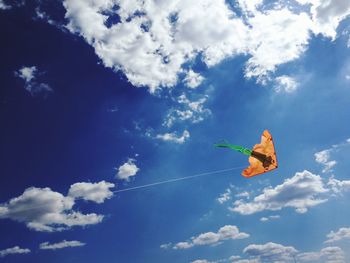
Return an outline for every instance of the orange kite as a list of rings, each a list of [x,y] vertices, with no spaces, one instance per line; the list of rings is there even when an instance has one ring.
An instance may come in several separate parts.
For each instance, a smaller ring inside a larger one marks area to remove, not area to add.
[[[244,154],[249,156],[249,160],[250,166],[244,170],[243,169],[242,175],[247,178],[249,178],[275,169],[279,166],[278,165],[273,140],[271,135],[268,130],[265,130],[262,135],[261,139],[261,143],[254,146],[252,150],[239,146],[225,143],[223,144],[216,144],[215,146],[219,147],[228,148],[238,151]]]

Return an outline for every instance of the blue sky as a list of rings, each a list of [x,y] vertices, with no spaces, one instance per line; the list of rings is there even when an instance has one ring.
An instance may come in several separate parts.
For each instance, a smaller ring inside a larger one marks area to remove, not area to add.
[[[318,1],[208,1],[82,1],[74,0],[54,1],[1,1],[0,83],[0,162],[0,262],[177,262],[202,263],[225,262],[248,263],[281,262],[350,262],[350,236],[349,211],[350,186],[348,157],[350,152],[350,15],[350,4],[346,0]],[[239,174],[248,164],[246,156],[226,150],[214,148],[213,144],[223,139],[239,145],[253,148],[266,128],[273,134],[279,165],[277,170],[247,180]],[[217,173],[181,181],[122,192],[118,190],[199,174]]]

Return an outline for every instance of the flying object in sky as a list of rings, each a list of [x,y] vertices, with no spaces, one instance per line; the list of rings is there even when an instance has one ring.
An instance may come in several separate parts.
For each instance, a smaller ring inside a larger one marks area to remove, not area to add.
[[[227,148],[237,151],[249,156],[249,160],[250,166],[242,171],[242,175],[247,178],[267,172],[276,169],[278,166],[273,140],[271,135],[268,130],[265,130],[262,135],[261,139],[261,143],[254,146],[252,150],[244,147],[227,143],[223,143],[215,144],[216,147]]]

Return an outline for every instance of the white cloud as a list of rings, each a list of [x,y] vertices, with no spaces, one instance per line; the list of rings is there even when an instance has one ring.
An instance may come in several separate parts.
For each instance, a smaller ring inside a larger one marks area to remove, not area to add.
[[[193,263],[214,263],[211,261],[209,261],[205,259],[198,259],[190,262]]]
[[[280,65],[298,59],[307,48],[312,32],[320,33],[333,38],[337,35],[335,30],[341,20],[345,19],[349,12],[349,4],[347,0],[313,1],[310,10],[295,8],[295,2],[274,5],[271,9],[261,8],[262,0],[249,1],[245,0],[239,0],[238,5],[243,12],[238,14],[223,0],[216,1],[206,0],[191,1],[187,0],[140,1],[136,0],[131,1],[97,0],[88,1],[80,0],[65,0],[66,17],[69,22],[67,27],[71,32],[82,36],[93,48],[106,67],[123,71],[131,83],[136,86],[149,86],[151,93],[160,87],[172,87],[178,82],[179,74],[185,72],[184,65],[192,63],[197,56],[201,57],[205,64],[209,67],[213,66],[228,58],[243,54],[250,57],[246,64],[246,77],[257,77],[261,82]],[[106,25],[109,16],[116,14],[120,17],[120,22],[113,25]],[[198,78],[186,76],[184,81],[195,87],[200,82]],[[304,4],[312,1],[298,0]]]
[[[185,94],[183,94],[178,97],[176,102],[180,105],[175,108],[170,109],[162,125],[169,128],[173,126],[175,122],[185,121],[189,121],[192,123],[198,123],[204,120],[207,116],[211,115],[211,111],[203,106],[207,100],[207,96],[204,96],[196,100],[191,100],[187,98]]]
[[[264,82],[268,74],[275,71],[277,66],[297,59],[306,49],[310,35],[310,30],[312,22],[309,16],[305,13],[295,14],[286,8],[279,10],[270,10],[263,12],[255,12],[255,16],[249,17],[248,22],[251,27],[249,34],[250,40],[247,44],[251,58],[248,60],[245,74],[247,78],[256,77],[261,81]]]
[[[34,66],[30,67],[23,67],[19,70],[16,72],[17,76],[21,78],[26,82],[30,82],[35,79],[35,76],[37,72],[37,68]]]
[[[171,248],[172,244],[171,241],[170,243],[167,243],[160,245],[161,250],[162,249],[167,249]]]
[[[113,196],[113,192],[109,189],[114,187],[115,185],[113,183],[109,183],[105,181],[100,181],[102,182],[94,183],[88,183],[86,182],[76,183],[72,185],[71,186],[69,190],[68,196],[70,196],[76,199],[81,198],[88,201],[92,201],[98,203],[103,203],[105,199],[109,199]]]
[[[281,76],[280,76],[275,79],[276,83],[276,89],[275,87],[276,92],[281,92],[292,93],[296,91],[299,85],[295,79],[289,76],[283,75]]]
[[[262,222],[265,222],[278,219],[281,217],[278,215],[270,215],[272,216],[264,217],[260,218],[261,223]]]
[[[30,66],[32,67],[23,67],[17,71],[15,71],[15,76],[22,78],[25,82],[25,84],[24,88],[33,96],[40,96],[38,95],[45,97],[51,93],[53,92],[53,90],[48,84],[39,82],[37,81],[37,77],[42,74],[38,70],[35,66]]]
[[[348,16],[350,15],[350,2],[346,0],[330,0],[326,1],[318,0],[310,1],[312,4],[311,10],[312,16],[314,23],[313,29],[315,33],[319,33],[331,38],[334,40],[336,36],[336,30],[340,22]]]
[[[322,263],[320,262],[329,263],[346,263],[345,259],[344,252],[341,248],[337,247],[327,247],[322,249],[318,252],[310,252],[300,253],[297,257],[300,262],[313,262]]]
[[[40,249],[45,250],[54,250],[61,249],[69,247],[77,247],[86,246],[84,245],[86,244],[79,241],[68,241],[64,240],[61,242],[50,244],[48,243],[50,242],[45,242],[40,244]]]
[[[241,239],[248,238],[249,234],[242,232],[240,232],[238,228],[236,226],[232,225],[224,225],[226,226],[220,228],[217,233],[211,232],[207,232],[191,238],[191,240],[183,242],[176,243],[173,247],[175,249],[186,249],[190,248],[194,246],[209,245],[214,245],[218,244],[222,241],[230,239]]]
[[[124,180],[129,181],[131,177],[135,176],[140,169],[136,166],[135,161],[137,160],[130,158],[129,158],[127,162],[122,165],[117,169],[118,171],[116,178]]]
[[[235,197],[240,198],[249,198],[250,196],[249,192],[245,191],[240,193],[239,193],[235,195]]]
[[[350,228],[341,228],[337,231],[336,232],[332,231],[328,234],[327,233],[327,237],[328,239],[324,242],[326,243],[330,243],[338,241],[345,239],[350,239]]]
[[[188,70],[190,71],[187,71],[186,76],[183,80],[187,87],[194,89],[200,85],[204,79],[201,75],[197,73],[192,70]]]
[[[0,257],[2,257],[12,254],[26,254],[31,252],[31,250],[26,248],[26,249],[21,248],[18,246],[14,246],[16,247],[9,248],[2,250],[0,250]]]
[[[6,4],[5,4],[3,0],[0,0],[0,10],[6,10],[11,9],[11,6],[10,6]]]
[[[330,158],[330,154],[332,150],[333,149],[327,149],[322,151],[321,151],[314,154],[316,162],[323,165],[324,167],[325,168],[321,171],[324,173],[327,172],[332,171],[332,168],[338,163],[334,160],[329,160]]]
[[[182,144],[187,140],[190,138],[190,133],[186,130],[184,130],[183,134],[180,136],[178,136],[174,133],[170,133],[160,134],[156,135],[156,138],[165,141],[172,142],[180,144]]]
[[[67,11],[66,16],[69,21],[68,27],[72,32],[82,35],[95,49],[96,54],[100,57],[106,66],[123,71],[133,85],[138,86],[148,85],[153,93],[158,86],[174,86],[178,79],[178,73],[182,72],[182,64],[191,60],[200,52],[204,52],[207,63],[213,63],[221,60],[229,54],[240,52],[242,48],[239,39],[243,36],[242,31],[246,30],[243,22],[236,18],[223,0],[213,2],[209,0],[191,1],[180,0],[174,1],[118,1],[119,8],[116,12],[120,17],[121,22],[109,28],[104,24],[108,18],[107,11],[112,11],[115,1],[102,1],[96,0],[91,2],[72,0],[65,0],[64,5]],[[143,15],[134,15],[137,10]]]
[[[28,228],[38,231],[50,232],[66,230],[74,226],[82,226],[91,225],[99,223],[103,220],[103,215],[99,215],[94,213],[86,214],[72,210],[76,199],[70,196],[65,196],[60,193],[53,191],[49,188],[41,188],[31,187],[26,189],[22,195],[11,199],[6,203],[0,204],[0,219],[11,219],[20,222],[25,223]]]
[[[253,214],[261,211],[268,210],[276,211],[286,207],[294,207],[298,213],[305,213],[308,208],[315,206],[327,201],[327,199],[323,199],[319,196],[329,191],[324,186],[323,182],[321,177],[305,170],[305,171],[296,173],[292,178],[285,180],[282,184],[278,185],[274,188],[265,188],[262,193],[254,198],[250,203],[243,200],[237,200],[234,205],[230,210],[245,215]]]
[[[260,263],[262,262],[258,259],[238,259],[240,260],[232,261],[232,263]]]
[[[217,201],[221,204],[222,204],[226,202],[231,199],[231,192],[230,188],[227,188],[224,193],[221,194],[217,199]]]
[[[243,251],[245,253],[249,255],[250,256],[255,257],[263,262],[289,262],[298,251],[293,247],[291,246],[285,246],[271,242],[262,245],[252,244],[246,247]]]
[[[338,194],[346,191],[350,191],[350,180],[343,180],[343,181],[335,179],[334,177],[331,177],[328,182],[328,184],[331,190],[336,194]]]

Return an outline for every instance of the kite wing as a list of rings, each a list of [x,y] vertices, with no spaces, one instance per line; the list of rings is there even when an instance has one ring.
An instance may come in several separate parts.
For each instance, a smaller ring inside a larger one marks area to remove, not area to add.
[[[262,135],[261,139],[261,143],[254,146],[251,154],[249,160],[250,166],[243,171],[242,174],[243,176],[248,178],[260,174],[276,169],[278,166],[275,150],[272,137],[269,131],[265,130]]]

